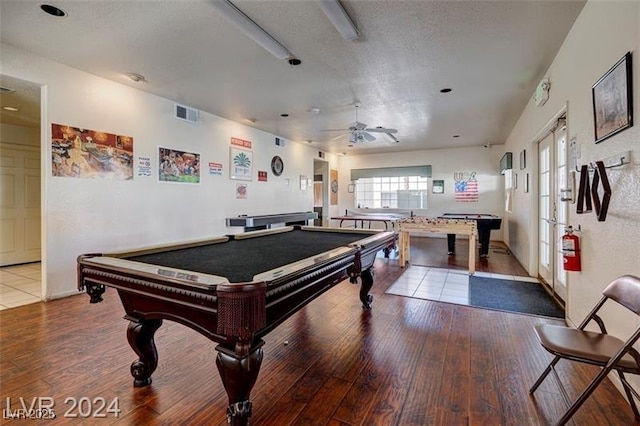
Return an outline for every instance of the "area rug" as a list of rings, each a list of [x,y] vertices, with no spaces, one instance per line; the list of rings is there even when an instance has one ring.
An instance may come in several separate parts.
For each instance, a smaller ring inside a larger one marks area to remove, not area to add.
[[[469,279],[469,305],[497,310],[529,314],[557,318],[565,318],[564,310],[558,306],[540,284],[528,282],[472,276]]]

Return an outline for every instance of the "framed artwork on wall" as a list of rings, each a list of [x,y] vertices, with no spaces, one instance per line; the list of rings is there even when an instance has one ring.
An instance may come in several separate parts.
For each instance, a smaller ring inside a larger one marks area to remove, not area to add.
[[[523,149],[520,153],[520,170],[524,170],[526,167],[526,149]]]
[[[437,194],[443,194],[444,192],[444,180],[434,180],[433,182],[432,189],[432,193]]]
[[[627,52],[618,62],[593,85],[592,90],[593,107],[595,138],[596,144],[628,128],[633,125],[632,100],[632,61],[631,52]]]

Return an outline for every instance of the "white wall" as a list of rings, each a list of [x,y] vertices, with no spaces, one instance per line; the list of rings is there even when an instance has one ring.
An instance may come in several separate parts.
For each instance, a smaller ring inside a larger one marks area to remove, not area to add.
[[[559,111],[567,107],[568,139],[576,137],[581,155],[577,160],[580,165],[607,158],[628,150],[632,150],[632,163],[622,168],[607,171],[613,193],[606,222],[598,222],[594,213],[577,215],[573,204],[570,208],[569,223],[576,227],[581,225],[582,272],[569,272],[567,310],[569,321],[578,324],[601,295],[602,290],[610,281],[623,274],[640,275],[640,124],[640,2],[590,1],[584,8],[547,73],[551,86],[549,101],[541,108],[529,103],[506,142],[506,150],[516,153],[523,149],[536,151],[536,135]],[[633,106],[636,125],[598,144],[594,144],[594,129],[591,92],[592,85],[629,50],[633,55]],[[534,238],[536,193],[520,194],[511,220],[514,226],[530,232],[518,233],[518,239],[511,239],[512,232],[506,232],[507,242],[515,253],[524,253],[532,260],[538,243]],[[611,334],[626,336],[637,324],[637,319],[621,309],[607,310],[604,321],[613,324],[608,328]],[[530,169],[535,175],[536,165],[534,161]]]
[[[33,56],[10,46],[2,45],[1,73],[43,85],[42,159],[50,159],[51,122],[130,136],[134,139],[134,156],[149,156],[152,160],[154,173],[158,167],[158,146],[199,153],[203,165],[200,184],[158,182],[157,173],[150,177],[135,176],[133,181],[52,177],[51,161],[43,160],[43,275],[47,288],[46,299],[76,293],[76,256],[88,252],[106,252],[167,242],[181,241],[237,232],[239,228],[225,228],[225,218],[242,214],[266,214],[313,210],[313,187],[300,191],[300,174],[313,178],[313,157],[318,153],[306,144],[287,142],[284,147],[276,147],[273,135],[205,113],[200,114],[200,123],[196,125],[173,118],[174,102],[70,68],[61,64]],[[230,140],[233,136],[253,142],[254,178],[248,185],[248,199],[235,199],[236,181],[229,179]],[[284,160],[284,173],[278,178],[270,172],[271,157],[278,155]],[[223,163],[223,176],[209,175],[206,166],[209,161]],[[257,181],[257,171],[268,171],[268,182]]]
[[[347,188],[351,183],[350,176],[351,169],[403,166],[432,165],[432,180],[444,180],[445,190],[444,194],[433,194],[430,183],[427,210],[416,210],[413,214],[430,217],[436,217],[444,213],[480,213],[493,214],[504,217],[504,177],[500,175],[499,160],[504,154],[504,144],[489,148],[477,147],[428,150],[387,154],[359,155],[348,155],[339,157],[339,205],[332,214],[344,214],[345,210],[357,208],[353,193],[348,193]],[[454,198],[454,172],[476,172],[479,186],[479,202],[456,202]],[[503,240],[501,233],[494,231],[491,239]]]

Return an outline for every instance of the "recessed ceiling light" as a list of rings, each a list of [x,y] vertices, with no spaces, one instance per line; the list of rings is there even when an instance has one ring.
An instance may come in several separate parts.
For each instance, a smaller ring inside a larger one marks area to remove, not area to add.
[[[302,62],[302,61],[296,58],[290,58],[288,61],[289,64],[293,66],[297,66],[301,64]]]
[[[448,93],[452,91],[452,89],[450,88],[444,88],[439,91],[442,93]]]
[[[321,109],[316,107],[312,107],[307,111],[312,113],[315,114],[319,114],[321,110],[319,110]]]
[[[3,106],[2,108],[5,110],[13,112],[15,112],[19,111],[19,109],[15,107],[9,106]]]
[[[281,113],[280,116],[283,117],[289,117],[289,114],[287,113]]]
[[[453,138],[458,138],[461,136],[459,135],[455,134],[457,135],[453,135]]]
[[[50,15],[56,17],[66,17],[67,13],[61,9],[55,6],[48,4],[43,4],[40,6],[41,10]]]
[[[147,82],[145,77],[143,75],[136,73],[127,73],[126,76],[130,79],[135,82],[143,82],[143,83]]]

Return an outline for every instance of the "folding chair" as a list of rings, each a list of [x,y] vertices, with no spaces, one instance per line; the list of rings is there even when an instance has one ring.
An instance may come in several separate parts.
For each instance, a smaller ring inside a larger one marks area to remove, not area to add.
[[[556,424],[565,425],[585,401],[608,374],[615,370],[618,374],[636,419],[640,421],[640,414],[633,397],[640,399],[640,395],[634,390],[623,373],[640,374],[640,355],[633,345],[640,337],[640,324],[629,339],[624,341],[608,334],[603,321],[597,313],[607,300],[614,301],[640,316],[640,278],[625,274],[609,284],[603,292],[603,296],[577,329],[565,326],[546,324],[535,325],[535,331],[542,346],[555,357],[530,389],[532,395],[551,371],[554,375],[565,399],[570,407]],[[603,368],[572,404],[554,367],[562,359],[580,362],[598,366]],[[597,324],[602,332],[585,331],[585,328],[592,319]]]

